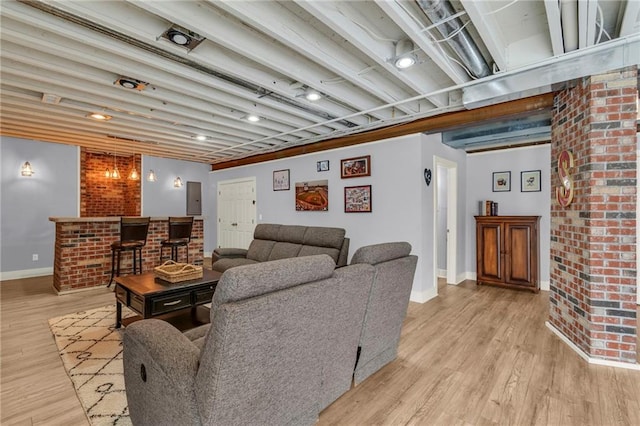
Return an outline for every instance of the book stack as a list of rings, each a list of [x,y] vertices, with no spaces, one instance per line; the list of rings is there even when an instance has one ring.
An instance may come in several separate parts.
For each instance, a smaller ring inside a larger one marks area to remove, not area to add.
[[[483,200],[479,202],[479,215],[482,216],[497,216],[498,214],[498,203],[490,200]]]

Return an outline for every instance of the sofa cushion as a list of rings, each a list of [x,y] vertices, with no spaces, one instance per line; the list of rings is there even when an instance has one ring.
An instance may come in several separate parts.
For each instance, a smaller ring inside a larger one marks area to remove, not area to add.
[[[254,239],[250,244],[247,253],[247,258],[255,261],[262,262],[267,261],[271,252],[276,241],[272,240]]]
[[[296,256],[309,256],[313,255],[326,254],[330,256],[337,265],[340,252],[340,250],[334,248],[313,246],[303,245]]]
[[[276,242],[273,247],[268,259],[269,261],[282,259],[294,257],[297,257],[302,245],[288,242]],[[321,254],[320,252],[316,254]]]
[[[297,257],[252,265],[248,265],[229,269],[225,271],[220,279],[213,297],[213,305],[211,310],[212,314],[220,304],[252,297],[280,290],[298,285],[331,277],[335,268],[335,263],[327,254],[307,257]]]
[[[276,239],[277,241],[301,244],[304,242],[305,233],[307,229],[307,226],[291,225],[282,225],[279,230],[278,235]]]
[[[277,224],[257,224],[254,230],[254,239],[271,240],[278,240],[278,235],[281,225]]]
[[[411,250],[411,245],[407,242],[391,242],[372,245],[359,248],[354,254],[351,261],[351,264],[364,263],[373,265],[384,262],[410,255]]]
[[[340,250],[343,244],[345,234],[345,230],[341,228],[319,227],[307,227],[304,236],[303,244],[309,246],[314,246],[336,248],[334,249]]]
[[[230,268],[238,266],[248,265],[258,263],[257,261],[251,259],[241,258],[224,258],[217,261],[212,265],[212,269],[221,272],[223,272]]]

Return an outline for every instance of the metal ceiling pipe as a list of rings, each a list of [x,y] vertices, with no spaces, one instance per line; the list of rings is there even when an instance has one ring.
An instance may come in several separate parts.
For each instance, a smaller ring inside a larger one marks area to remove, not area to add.
[[[459,30],[464,26],[458,18],[453,19],[440,23],[456,13],[450,3],[445,0],[416,0],[420,7],[436,27],[443,37],[447,38],[456,33],[447,42],[460,58],[462,62],[472,75],[477,78],[485,77],[491,74],[491,71],[480,52],[476,44],[466,29]]]

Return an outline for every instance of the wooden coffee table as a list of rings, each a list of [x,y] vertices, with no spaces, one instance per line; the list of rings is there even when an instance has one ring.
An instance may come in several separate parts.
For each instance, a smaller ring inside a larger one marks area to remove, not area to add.
[[[157,278],[153,272],[136,275],[128,275],[115,278],[116,312],[116,328],[120,328],[122,324],[122,304],[135,312],[143,319],[151,318],[190,308],[193,312],[197,306],[211,302],[218,281],[222,273],[204,268],[202,278],[175,283],[171,283]]]

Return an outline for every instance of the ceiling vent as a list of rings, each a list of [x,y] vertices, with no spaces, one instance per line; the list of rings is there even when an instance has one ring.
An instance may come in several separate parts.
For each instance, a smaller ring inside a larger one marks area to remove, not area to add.
[[[201,43],[205,38],[193,32],[174,24],[160,36],[174,44],[185,48],[189,51],[193,49]]]
[[[53,94],[43,93],[42,97],[41,102],[47,104],[57,104],[61,101],[61,97]]]
[[[123,77],[118,78],[114,83],[123,87],[127,89],[134,89],[140,91],[145,89],[149,83],[145,82],[135,79],[127,77]]]

